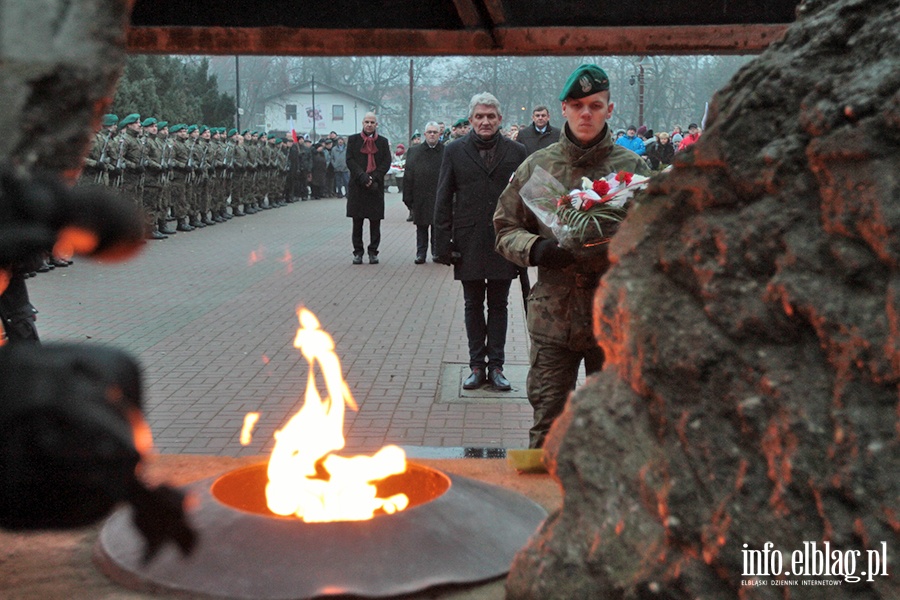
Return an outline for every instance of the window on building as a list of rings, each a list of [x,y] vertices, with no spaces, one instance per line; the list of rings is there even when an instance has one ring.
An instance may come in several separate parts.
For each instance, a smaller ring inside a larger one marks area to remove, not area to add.
[[[292,119],[297,120],[297,104],[286,104],[285,107],[285,111],[286,119]]]
[[[333,105],[332,110],[332,120],[335,121],[344,120],[344,105]]]

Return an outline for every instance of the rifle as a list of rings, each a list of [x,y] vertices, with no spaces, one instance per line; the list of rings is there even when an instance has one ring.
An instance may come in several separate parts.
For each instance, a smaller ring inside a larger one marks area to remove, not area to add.
[[[125,140],[124,133],[119,142],[118,154],[115,168],[117,173],[115,184],[116,188],[117,187],[121,186],[122,181],[124,172],[124,150]]]
[[[163,146],[160,161],[161,172],[159,178],[161,184],[166,183],[169,179],[169,170],[171,167],[171,148],[166,140],[161,140]]]
[[[231,179],[232,172],[233,168],[234,158],[234,145],[230,143],[226,145],[223,161],[225,168],[222,174],[223,178]]]
[[[105,165],[108,160],[107,153],[107,148],[112,136],[112,130],[109,130],[103,145],[98,163],[100,167],[99,171],[96,178],[95,183],[99,184],[102,183],[103,175],[106,169],[104,165]]]
[[[203,152],[201,156],[200,164],[199,168],[204,175],[209,167],[206,163],[207,154],[209,150],[210,144],[208,141],[204,146]]]
[[[188,170],[188,174],[186,179],[186,183],[191,183],[193,179],[193,152],[198,138],[194,138],[191,145],[189,149],[189,155],[186,167]]]
[[[141,150],[141,156],[139,161],[140,171],[141,173],[139,183],[139,188],[143,188],[145,180],[145,172],[147,163],[146,150],[146,146],[147,138],[142,136],[140,140]]]

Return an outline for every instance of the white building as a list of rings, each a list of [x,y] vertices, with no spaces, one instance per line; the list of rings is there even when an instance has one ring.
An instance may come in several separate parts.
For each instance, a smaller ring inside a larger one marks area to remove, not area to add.
[[[366,113],[377,109],[377,104],[371,100],[343,91],[327,84],[316,82],[313,91],[313,82],[309,81],[294,87],[284,93],[265,99],[265,131],[281,133],[290,131],[292,121],[299,137],[305,134],[317,138],[326,136],[331,130],[345,137],[361,131],[362,118]]]

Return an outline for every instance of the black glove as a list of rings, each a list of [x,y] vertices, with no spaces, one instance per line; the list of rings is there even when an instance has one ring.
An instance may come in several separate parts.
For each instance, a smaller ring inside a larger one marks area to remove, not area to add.
[[[574,263],[575,259],[574,255],[569,251],[560,247],[555,240],[544,239],[540,239],[531,247],[529,258],[530,263],[537,266],[556,269],[562,269]]]
[[[453,266],[453,261],[451,255],[447,254],[442,255],[438,255],[434,256],[434,262],[448,266]]]
[[[372,180],[371,174],[366,173],[361,173],[357,179],[360,186],[366,187]]]

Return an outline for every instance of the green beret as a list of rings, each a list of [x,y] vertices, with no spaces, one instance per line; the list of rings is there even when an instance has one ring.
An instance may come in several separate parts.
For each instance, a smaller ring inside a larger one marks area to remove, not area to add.
[[[469,121],[468,120],[464,118],[459,118],[453,125],[453,127],[457,127],[469,125]]]
[[[609,90],[609,79],[606,73],[599,66],[592,64],[583,64],[573,71],[565,83],[559,97],[559,101],[564,101],[569,98],[578,99],[603,91]]]
[[[204,125],[199,125],[198,127],[200,134],[202,134],[210,129],[208,127]]]
[[[421,138],[421,134],[417,129],[413,134],[411,138],[412,139],[414,139]]]
[[[245,129],[239,134],[242,136],[244,136],[248,134],[249,133],[249,129]]]
[[[275,138],[275,142],[276,144],[280,144],[284,141],[280,138]]]
[[[104,114],[101,121],[102,126],[107,127],[117,125],[119,122],[119,118],[114,114]]]
[[[149,127],[157,123],[157,119],[150,117],[148,117],[141,123],[142,127]]]
[[[137,113],[132,113],[123,118],[119,123],[120,128],[139,121],[141,116]]]
[[[186,124],[175,124],[177,125],[173,125],[170,129],[170,133],[175,133],[181,130],[186,128]]]
[[[158,121],[157,124],[158,128],[160,129],[164,128],[168,126],[168,121]]]
[[[187,129],[187,131],[189,134],[194,132],[194,131],[198,129],[198,126],[194,124],[195,125],[190,125]]]
[[[232,128],[228,130],[227,135],[228,137],[232,137],[234,135],[238,133],[236,128]]]

